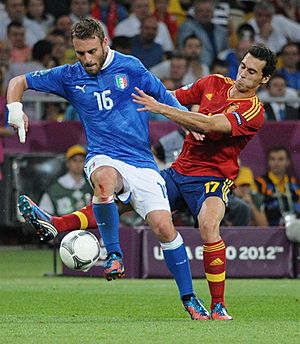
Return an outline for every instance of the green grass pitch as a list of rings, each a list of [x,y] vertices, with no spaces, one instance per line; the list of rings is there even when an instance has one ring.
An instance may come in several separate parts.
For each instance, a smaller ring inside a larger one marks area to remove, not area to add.
[[[300,343],[300,279],[228,279],[226,291],[228,309],[234,318],[232,322],[201,321],[192,321],[181,305],[174,282],[170,279],[158,280],[133,280],[127,279],[109,282],[101,278],[44,277],[43,273],[52,271],[52,251],[45,249],[21,249],[2,247],[0,251],[0,343],[69,344],[78,343],[82,344],[115,343],[162,343],[166,344],[187,343]],[[202,297],[207,305],[209,304],[208,289],[205,280],[195,280],[194,284],[198,297]]]

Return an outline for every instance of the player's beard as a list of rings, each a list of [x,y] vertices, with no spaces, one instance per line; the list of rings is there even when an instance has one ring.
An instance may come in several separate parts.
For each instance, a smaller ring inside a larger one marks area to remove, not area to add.
[[[94,75],[98,73],[102,68],[105,62],[107,55],[107,50],[103,50],[103,54],[99,57],[99,60],[97,64],[97,68],[92,68],[96,65],[95,64],[89,65],[84,65],[84,67],[85,71],[89,74],[93,74]]]

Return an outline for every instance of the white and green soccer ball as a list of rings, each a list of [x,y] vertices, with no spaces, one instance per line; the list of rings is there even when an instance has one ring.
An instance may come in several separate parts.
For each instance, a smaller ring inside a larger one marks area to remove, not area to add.
[[[92,233],[85,230],[77,230],[69,233],[63,238],[61,242],[59,251],[62,262],[70,269],[78,271],[88,271],[97,261],[100,257],[100,245],[98,239]]]

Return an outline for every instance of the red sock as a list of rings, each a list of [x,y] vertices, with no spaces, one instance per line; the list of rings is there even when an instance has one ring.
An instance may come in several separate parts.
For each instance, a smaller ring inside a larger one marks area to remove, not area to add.
[[[221,302],[224,306],[225,275],[226,267],[226,251],[224,242],[221,240],[214,243],[208,243],[203,246],[203,251],[204,267],[207,281],[208,281],[210,291],[212,299],[211,304],[211,309],[213,308],[215,303]]]
[[[92,207],[92,205],[89,205],[73,213],[69,214],[59,217],[52,217],[52,221],[58,232],[70,231],[79,229],[96,228],[97,228],[97,226]]]

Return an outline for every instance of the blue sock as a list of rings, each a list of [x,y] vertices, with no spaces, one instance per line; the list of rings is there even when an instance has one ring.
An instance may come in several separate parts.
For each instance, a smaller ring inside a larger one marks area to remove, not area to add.
[[[192,279],[189,260],[187,255],[185,246],[181,237],[179,233],[177,237],[173,242],[169,243],[160,243],[163,249],[163,253],[166,264],[169,270],[173,276],[177,284],[181,299],[185,295],[194,295],[194,292],[192,283]],[[176,241],[179,242],[180,247],[172,248],[172,244]],[[180,239],[182,243],[180,244]],[[168,245],[170,248],[169,250]]]
[[[105,246],[108,255],[112,253],[119,253],[122,258],[123,254],[120,246],[119,239],[119,218],[118,209],[114,201],[110,203],[93,203],[93,211],[95,216],[99,231]]]

